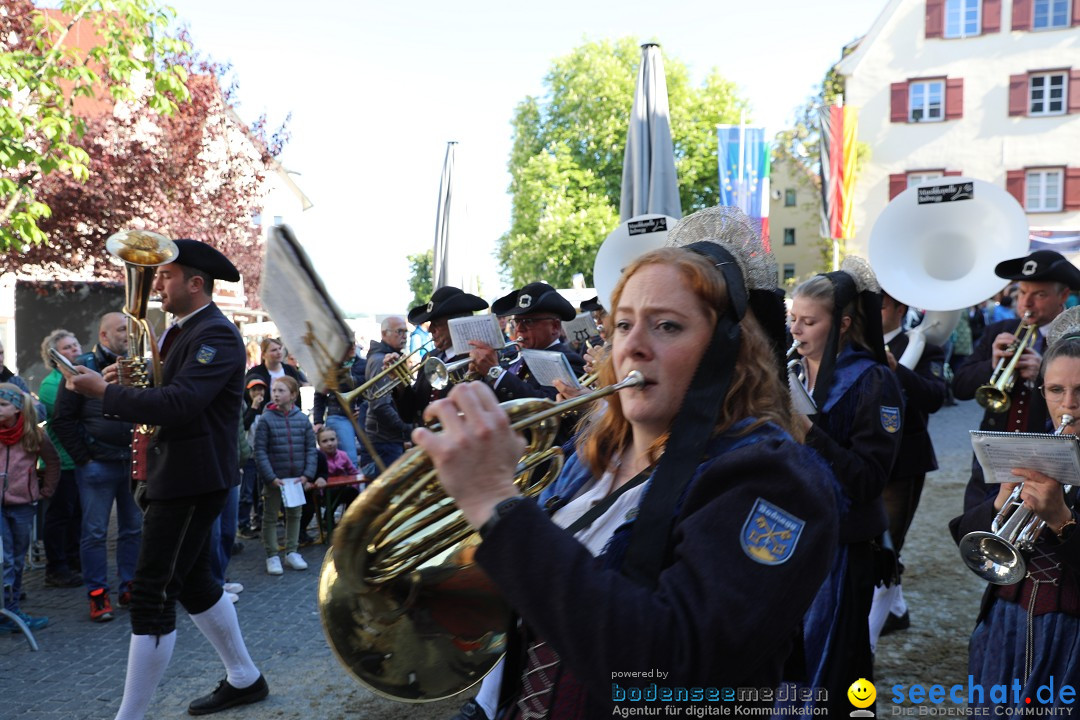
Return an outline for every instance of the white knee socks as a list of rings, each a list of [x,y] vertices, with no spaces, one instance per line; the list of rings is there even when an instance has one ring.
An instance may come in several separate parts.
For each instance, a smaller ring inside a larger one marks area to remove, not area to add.
[[[126,679],[122,703],[115,720],[143,720],[153,695],[169,663],[176,640],[176,630],[159,637],[151,635],[131,635]]]
[[[259,679],[260,673],[250,657],[241,633],[234,605],[223,592],[218,602],[208,610],[202,613],[190,615],[193,622],[214,647],[226,667],[228,683],[238,689],[249,687]]]

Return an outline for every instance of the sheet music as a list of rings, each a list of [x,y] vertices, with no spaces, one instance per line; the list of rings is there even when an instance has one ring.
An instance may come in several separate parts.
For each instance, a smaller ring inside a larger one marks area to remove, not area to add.
[[[538,383],[543,386],[554,386],[553,380],[557,379],[561,380],[573,388],[581,388],[565,354],[557,351],[531,350],[521,350],[523,360]]]
[[[1072,484],[1080,482],[1080,441],[1074,435],[1060,435],[979,431],[971,431],[972,444],[976,457],[983,469],[986,483],[1019,482],[1023,479],[1011,474],[1013,468],[1036,470],[1064,484]]]
[[[281,489],[284,507],[288,508],[301,506],[305,504],[305,496],[302,484],[299,481],[299,477],[295,478],[283,478],[284,485]]]
[[[452,341],[452,351],[454,356],[463,355],[468,355],[473,348],[468,344],[470,340],[481,341],[496,349],[502,349],[505,345],[505,340],[496,315],[492,314],[483,314],[449,319],[448,326]]]
[[[583,313],[576,316],[574,320],[562,323],[562,327],[568,342],[577,347],[581,347],[590,337],[594,337],[598,335],[597,327],[592,317],[591,313]]]

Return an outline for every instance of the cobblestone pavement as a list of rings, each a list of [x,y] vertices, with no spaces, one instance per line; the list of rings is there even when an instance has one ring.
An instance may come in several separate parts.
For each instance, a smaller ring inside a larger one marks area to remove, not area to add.
[[[302,573],[287,569],[282,577],[266,576],[263,553],[257,540],[244,540],[245,550],[233,558],[229,578],[246,586],[237,607],[243,632],[253,658],[270,682],[271,695],[265,702],[221,713],[224,718],[387,718],[451,718],[463,697],[428,705],[399,704],[376,697],[353,680],[331,654],[321,629],[316,604],[317,577],[325,547],[315,545],[301,550],[311,567]],[[943,524],[959,511],[970,460],[967,430],[977,426],[980,409],[971,402],[943,409],[930,421],[942,469],[930,476],[905,549],[905,587],[912,618],[912,629],[882,639],[877,655],[879,696],[895,682],[941,682],[965,677],[967,637],[973,625],[982,585],[962,564]],[[31,652],[21,635],[0,636],[0,719],[37,718],[44,720],[112,719],[121,700],[130,627],[126,610],[118,610],[115,621],[98,625],[89,620],[85,589],[45,589],[41,569],[26,571],[27,613],[50,616],[50,625],[36,634],[41,651]],[[181,611],[175,655],[154,698],[149,718],[186,718],[186,705],[193,699],[210,691],[224,674],[215,652]]]

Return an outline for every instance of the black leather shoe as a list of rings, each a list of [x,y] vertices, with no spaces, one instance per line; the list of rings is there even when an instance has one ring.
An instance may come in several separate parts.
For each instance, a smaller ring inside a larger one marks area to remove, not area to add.
[[[474,699],[470,699],[461,707],[458,714],[454,716],[451,720],[490,720],[483,710]]]
[[[216,689],[210,694],[192,701],[188,708],[188,714],[193,715],[202,715],[215,713],[232,707],[261,701],[268,696],[268,685],[261,674],[257,681],[247,688],[239,689],[232,686],[225,680],[220,681]]]
[[[890,612],[886,620],[883,625],[880,635],[885,636],[891,633],[901,630],[907,630],[910,626],[910,621],[909,613],[907,610],[901,617]]]

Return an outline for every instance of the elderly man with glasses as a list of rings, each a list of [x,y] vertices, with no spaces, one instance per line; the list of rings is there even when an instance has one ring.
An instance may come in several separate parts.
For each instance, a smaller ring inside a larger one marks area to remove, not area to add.
[[[405,422],[400,415],[390,392],[370,403],[365,422],[365,430],[385,466],[389,465],[404,453],[405,443],[409,441],[414,424]],[[403,317],[391,315],[381,322],[381,340],[372,340],[367,357],[366,376],[370,379],[382,371],[386,354],[399,354],[406,344],[409,332]],[[378,467],[365,447],[360,450],[360,465],[365,476],[370,479],[379,475]],[[390,382],[389,377],[383,382]]]
[[[551,286],[541,282],[534,282],[495,301],[491,311],[500,316],[513,315],[519,343],[522,349],[555,351],[565,354],[575,375],[580,377],[584,370],[584,361],[562,338],[562,322],[572,320],[577,316],[574,307]],[[556,388],[540,385],[531,374],[527,366],[520,358],[505,368],[500,365],[497,351],[482,343],[473,342],[471,369],[488,379],[500,401],[526,397],[543,397],[555,399]]]

